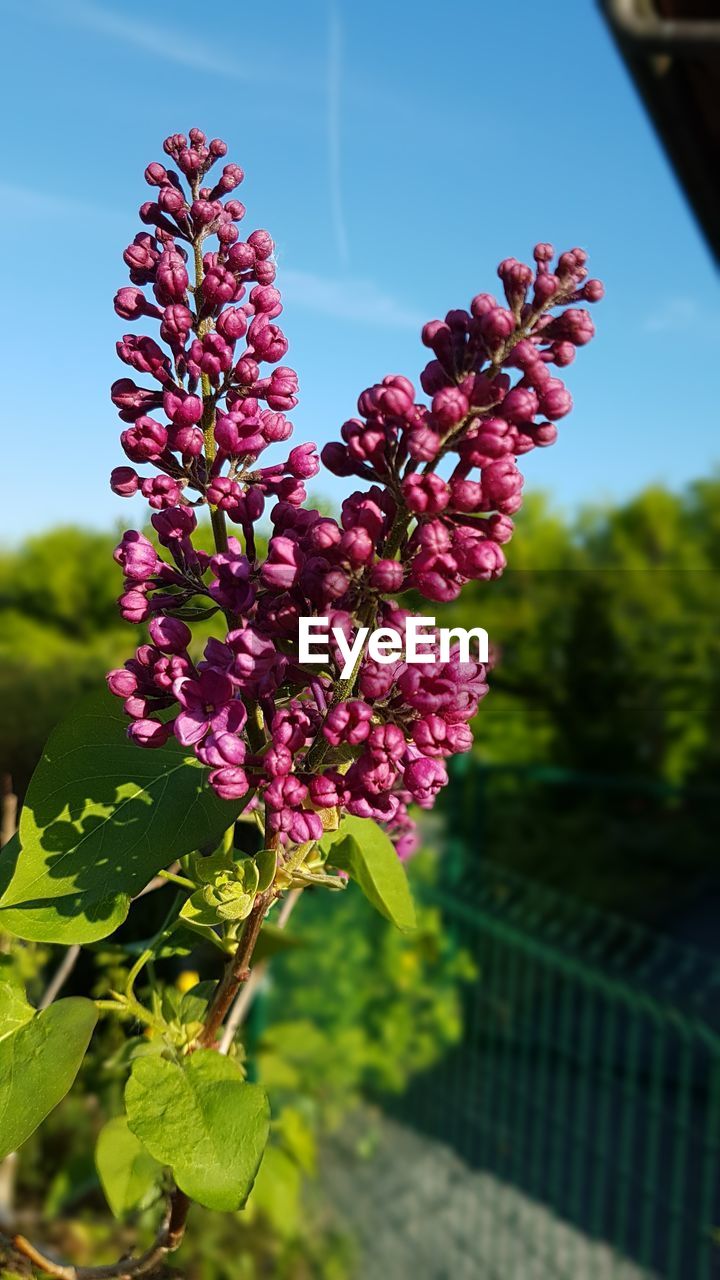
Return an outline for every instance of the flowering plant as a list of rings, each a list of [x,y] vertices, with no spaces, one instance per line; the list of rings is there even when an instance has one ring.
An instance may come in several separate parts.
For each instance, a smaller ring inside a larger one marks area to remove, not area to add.
[[[344,500],[339,521],[307,506],[305,483],[320,471],[315,444],[296,444],[283,461],[260,462],[266,450],[289,440],[299,384],[286,356],[272,239],[264,229],[241,238],[240,167],[227,162],[214,180],[207,175],[226,156],[227,146],[195,129],[163,143],[174,168],[152,162],[144,174],[155,196],[139,209],[144,227],[124,253],[131,283],[117,291],[114,309],[124,321],[159,321],[159,338],[127,333],[116,348],[132,372],[112,385],[127,463],[111,473],[114,493],[148,500],[155,539],[129,529],[114,552],[124,574],[121,614],[145,633],[133,657],[107,677],[110,695],[94,695],[54,732],[30,786],[15,847],[6,857],[0,923],[23,938],[80,945],[109,936],[158,874],[181,890],[171,917],[131,967],[124,990],[105,1000],[62,999],[38,1015],[26,1005],[0,1041],[0,1098],[10,1119],[0,1150],[14,1150],[62,1097],[75,1076],[99,1012],[113,1012],[149,1027],[153,1051],[135,1055],[125,1094],[124,1151],[171,1173],[167,1213],[151,1251],[102,1274],[149,1274],[181,1240],[190,1200],[225,1211],[243,1207],[268,1138],[268,1107],[261,1088],[245,1080],[234,1040],[251,985],[251,958],[276,903],[284,914],[307,885],[340,890],[353,878],[373,905],[401,928],[413,928],[413,907],[403,867],[417,841],[408,805],[430,808],[447,780],[446,759],[472,747],[471,721],[488,689],[486,665],[430,639],[420,663],[381,649],[383,633],[404,635],[410,615],[397,599],[411,589],[432,602],[452,601],[467,582],[501,575],[523,484],[517,458],[552,443],[573,402],[554,369],[566,367],[595,331],[587,310],[574,304],[599,300],[603,286],[587,277],[585,252],[536,245],[534,269],[511,258],[499,264],[504,300],[485,293],[422,329],[431,357],[419,377],[425,401],[406,377],[391,374],[359,395],[358,412],[321,454],[329,472],[364,482]],[[144,966],[183,931],[208,938],[226,959],[223,976],[183,1022],[139,1002],[134,987]],[[328,634],[327,658],[309,662],[299,643],[301,619]],[[83,1268],[62,1268],[17,1235],[13,1246],[53,1276],[83,1276]],[[346,667],[348,646],[359,628],[375,628],[379,644]],[[243,853],[236,835],[238,820],[255,823],[261,848]],[[203,507],[210,515],[215,550],[203,551],[196,532]],[[192,627],[209,621],[214,632],[200,651]],[[26,1055],[33,1065],[20,1082],[11,1067]],[[256,529],[266,512],[272,527],[266,548]],[[43,1064],[61,1059],[49,1086]]]

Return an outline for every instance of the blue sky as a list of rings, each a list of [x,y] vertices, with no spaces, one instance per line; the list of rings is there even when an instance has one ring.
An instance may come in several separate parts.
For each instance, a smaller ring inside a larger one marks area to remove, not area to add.
[[[2,350],[6,370],[0,539],[5,542],[63,520],[104,527],[131,518],[132,506],[109,493],[107,475],[122,460],[108,386],[122,372],[113,345],[126,326],[113,314],[112,295],[125,280],[121,253],[138,228],[137,207],[149,194],[141,175],[167,133],[197,126],[226,139],[247,177],[239,194],[248,208],[245,230],[264,225],[276,238],[290,355],[301,379],[302,400],[295,414],[296,440],[333,438],[362,388],[390,371],[416,377],[426,358],[417,336],[422,322],[498,286],[494,268],[505,255],[527,259],[536,240],[589,249],[592,272],[606,281],[607,298],[594,312],[600,335],[567,373],[577,410],[563,423],[558,445],[523,460],[531,487],[547,489],[562,508],[627,496],[653,480],[678,488],[720,462],[714,375],[720,352],[720,298],[712,261],[592,0],[457,1],[445,10],[434,0],[301,0],[203,7],[181,0],[139,3],[135,0],[0,0],[4,41],[2,170],[0,197],[5,313]],[[327,495],[340,497],[346,482],[327,480]]]

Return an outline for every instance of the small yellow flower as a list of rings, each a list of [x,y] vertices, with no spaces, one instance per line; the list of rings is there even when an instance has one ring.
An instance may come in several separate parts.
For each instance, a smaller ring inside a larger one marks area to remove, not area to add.
[[[180,993],[184,994],[190,990],[199,983],[200,979],[199,972],[192,970],[184,970],[179,975],[175,984]]]

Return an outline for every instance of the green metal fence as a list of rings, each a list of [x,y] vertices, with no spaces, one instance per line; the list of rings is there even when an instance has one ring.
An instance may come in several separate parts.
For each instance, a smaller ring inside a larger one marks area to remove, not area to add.
[[[453,1148],[468,1169],[493,1175],[474,1182],[475,1196],[463,1208],[482,1224],[484,1274],[502,1279],[614,1280],[628,1275],[677,1280],[709,1280],[720,1273],[713,1232],[720,1226],[720,965],[708,956],[539,885],[483,859],[454,889],[435,895],[458,942],[474,956],[481,976],[465,994],[463,1042],[432,1073],[417,1079],[393,1113],[421,1133]],[[513,1232],[523,1240],[524,1268],[508,1260],[507,1213],[514,1215]],[[468,1254],[467,1269],[453,1270],[454,1280],[479,1275],[478,1265]],[[431,1275],[418,1256],[416,1276]],[[557,1222],[568,1224],[573,1231],[558,1231]]]

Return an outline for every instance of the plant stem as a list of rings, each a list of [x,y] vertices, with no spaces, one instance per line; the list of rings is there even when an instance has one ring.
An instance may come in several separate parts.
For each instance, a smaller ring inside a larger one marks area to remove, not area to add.
[[[157,1270],[167,1254],[176,1250],[183,1241],[190,1202],[188,1198],[178,1187],[171,1194],[165,1219],[153,1245],[138,1258],[120,1258],[116,1263],[94,1267],[65,1265],[46,1256],[21,1234],[6,1236],[15,1252],[28,1260],[32,1266],[56,1280],[133,1280],[137,1277],[150,1275]]]
[[[198,887],[193,881],[188,878],[168,870],[161,870],[158,874],[159,877],[167,881],[187,889],[193,891]]]
[[[219,1029],[242,984],[250,978],[250,963],[260,932],[267,909],[277,894],[272,886],[266,892],[257,895],[252,909],[246,920],[235,952],[227,966],[225,972],[216,989],[197,1043],[199,1047],[209,1048],[214,1046]]]
[[[224,1055],[228,1054],[237,1031],[244,1021],[247,1012],[254,998],[269,961],[265,959],[254,967],[247,981],[238,992],[223,1031],[219,1046],[219,1052]],[[286,896],[277,919],[277,927],[283,930],[302,892],[302,889],[292,889]]]

